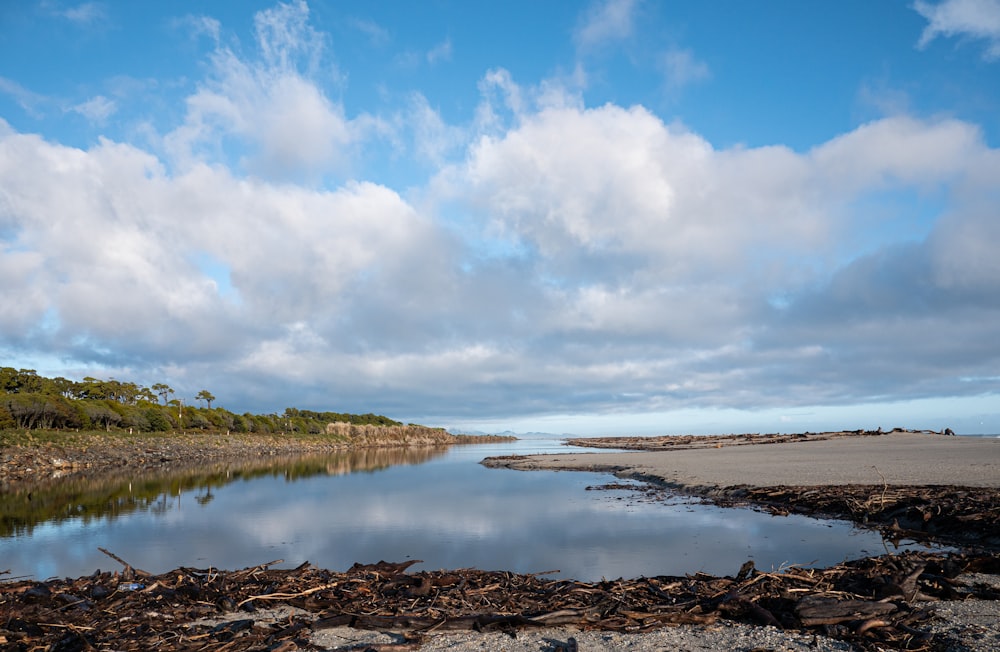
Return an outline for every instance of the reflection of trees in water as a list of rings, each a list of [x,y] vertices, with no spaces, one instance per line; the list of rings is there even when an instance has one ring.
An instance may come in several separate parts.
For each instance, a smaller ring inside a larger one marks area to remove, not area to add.
[[[206,486],[204,495],[197,495],[195,499],[198,504],[204,506],[211,502],[214,497],[211,486]]]
[[[196,491],[195,500],[201,506],[207,505],[216,496],[212,491],[238,480],[246,481],[263,477],[281,477],[290,482],[315,476],[341,475],[359,472],[376,472],[392,466],[420,464],[442,455],[448,450],[448,446],[420,446],[422,447],[352,449],[331,453],[297,456],[276,456],[265,459],[244,460],[187,466],[183,469],[164,472],[150,471],[119,472],[92,477],[73,477],[50,480],[0,493],[0,537],[30,534],[36,525],[76,518],[86,523],[103,518],[113,520],[120,515],[141,510],[161,516],[180,503],[170,499],[188,491]]]
[[[326,475],[341,475],[354,472],[365,471],[369,472],[381,470],[391,466],[420,464],[442,455],[448,450],[448,446],[423,446],[421,447],[387,448],[365,448],[349,450],[327,458],[325,469]]]

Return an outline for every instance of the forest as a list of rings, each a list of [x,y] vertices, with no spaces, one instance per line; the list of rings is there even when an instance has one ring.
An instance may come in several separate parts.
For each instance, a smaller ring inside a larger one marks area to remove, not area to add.
[[[162,432],[196,430],[256,433],[287,433],[320,434],[326,432],[329,423],[345,423],[357,425],[400,426],[404,424],[381,415],[320,412],[289,407],[281,414],[237,414],[211,404],[217,399],[207,390],[201,390],[194,399],[203,405],[191,405],[175,395],[175,390],[162,382],[146,387],[132,382],[88,377],[76,382],[62,377],[50,378],[39,375],[35,370],[0,367],[0,429],[87,430],[128,430],[132,432]]]

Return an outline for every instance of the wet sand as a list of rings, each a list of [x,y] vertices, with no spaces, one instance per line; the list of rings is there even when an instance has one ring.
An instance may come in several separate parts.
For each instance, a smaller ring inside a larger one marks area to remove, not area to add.
[[[962,437],[910,432],[894,432],[875,436],[852,436],[822,439],[792,439],[779,443],[629,452],[595,452],[577,451],[504,460],[502,464],[490,464],[520,470],[570,470],[612,472],[621,477],[653,479],[677,488],[698,488],[739,486],[886,484],[893,486],[956,485],[971,487],[1000,487],[1000,439]]]

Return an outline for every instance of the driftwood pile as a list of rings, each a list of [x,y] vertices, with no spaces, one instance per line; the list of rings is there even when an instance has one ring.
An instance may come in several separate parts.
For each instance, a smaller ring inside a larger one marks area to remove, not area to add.
[[[778,515],[793,513],[843,518],[861,525],[877,529],[888,539],[894,541],[905,539],[1000,549],[1000,493],[994,490],[957,486],[844,485],[829,487],[801,487],[795,486],[730,488],[711,496],[712,501],[724,506],[748,503]]]
[[[308,637],[316,630],[339,626],[405,633],[404,642],[370,647],[385,650],[419,649],[420,641],[436,632],[451,630],[504,631],[514,636],[519,629],[556,626],[638,633],[676,624],[707,625],[722,619],[822,634],[852,642],[863,649],[944,650],[949,643],[928,632],[929,615],[918,603],[929,600],[1000,599],[997,591],[984,584],[968,586],[954,578],[965,572],[1000,574],[1000,553],[960,554],[909,553],[844,563],[827,569],[788,568],[778,573],[756,571],[749,561],[733,578],[701,574],[588,583],[504,572],[465,570],[406,573],[412,562],[356,565],[343,574],[305,564],[290,570],[272,569],[277,562],[237,571],[199,570],[184,567],[155,577],[126,565],[123,573],[100,572],[74,580],[0,583],[0,648],[14,650],[267,650],[284,652],[315,648]],[[262,610],[286,604],[301,610],[278,621],[265,616]]]

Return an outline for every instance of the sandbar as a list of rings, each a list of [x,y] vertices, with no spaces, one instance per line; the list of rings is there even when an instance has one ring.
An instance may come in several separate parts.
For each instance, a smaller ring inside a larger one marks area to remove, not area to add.
[[[490,465],[522,470],[568,470],[610,472],[619,476],[659,481],[669,486],[684,488],[747,486],[826,486],[851,484],[905,486],[950,485],[990,488],[1000,487],[1000,438],[950,436],[913,432],[893,432],[874,436],[791,439],[778,443],[669,450],[614,452],[587,452],[582,450],[556,454],[525,456]]]

